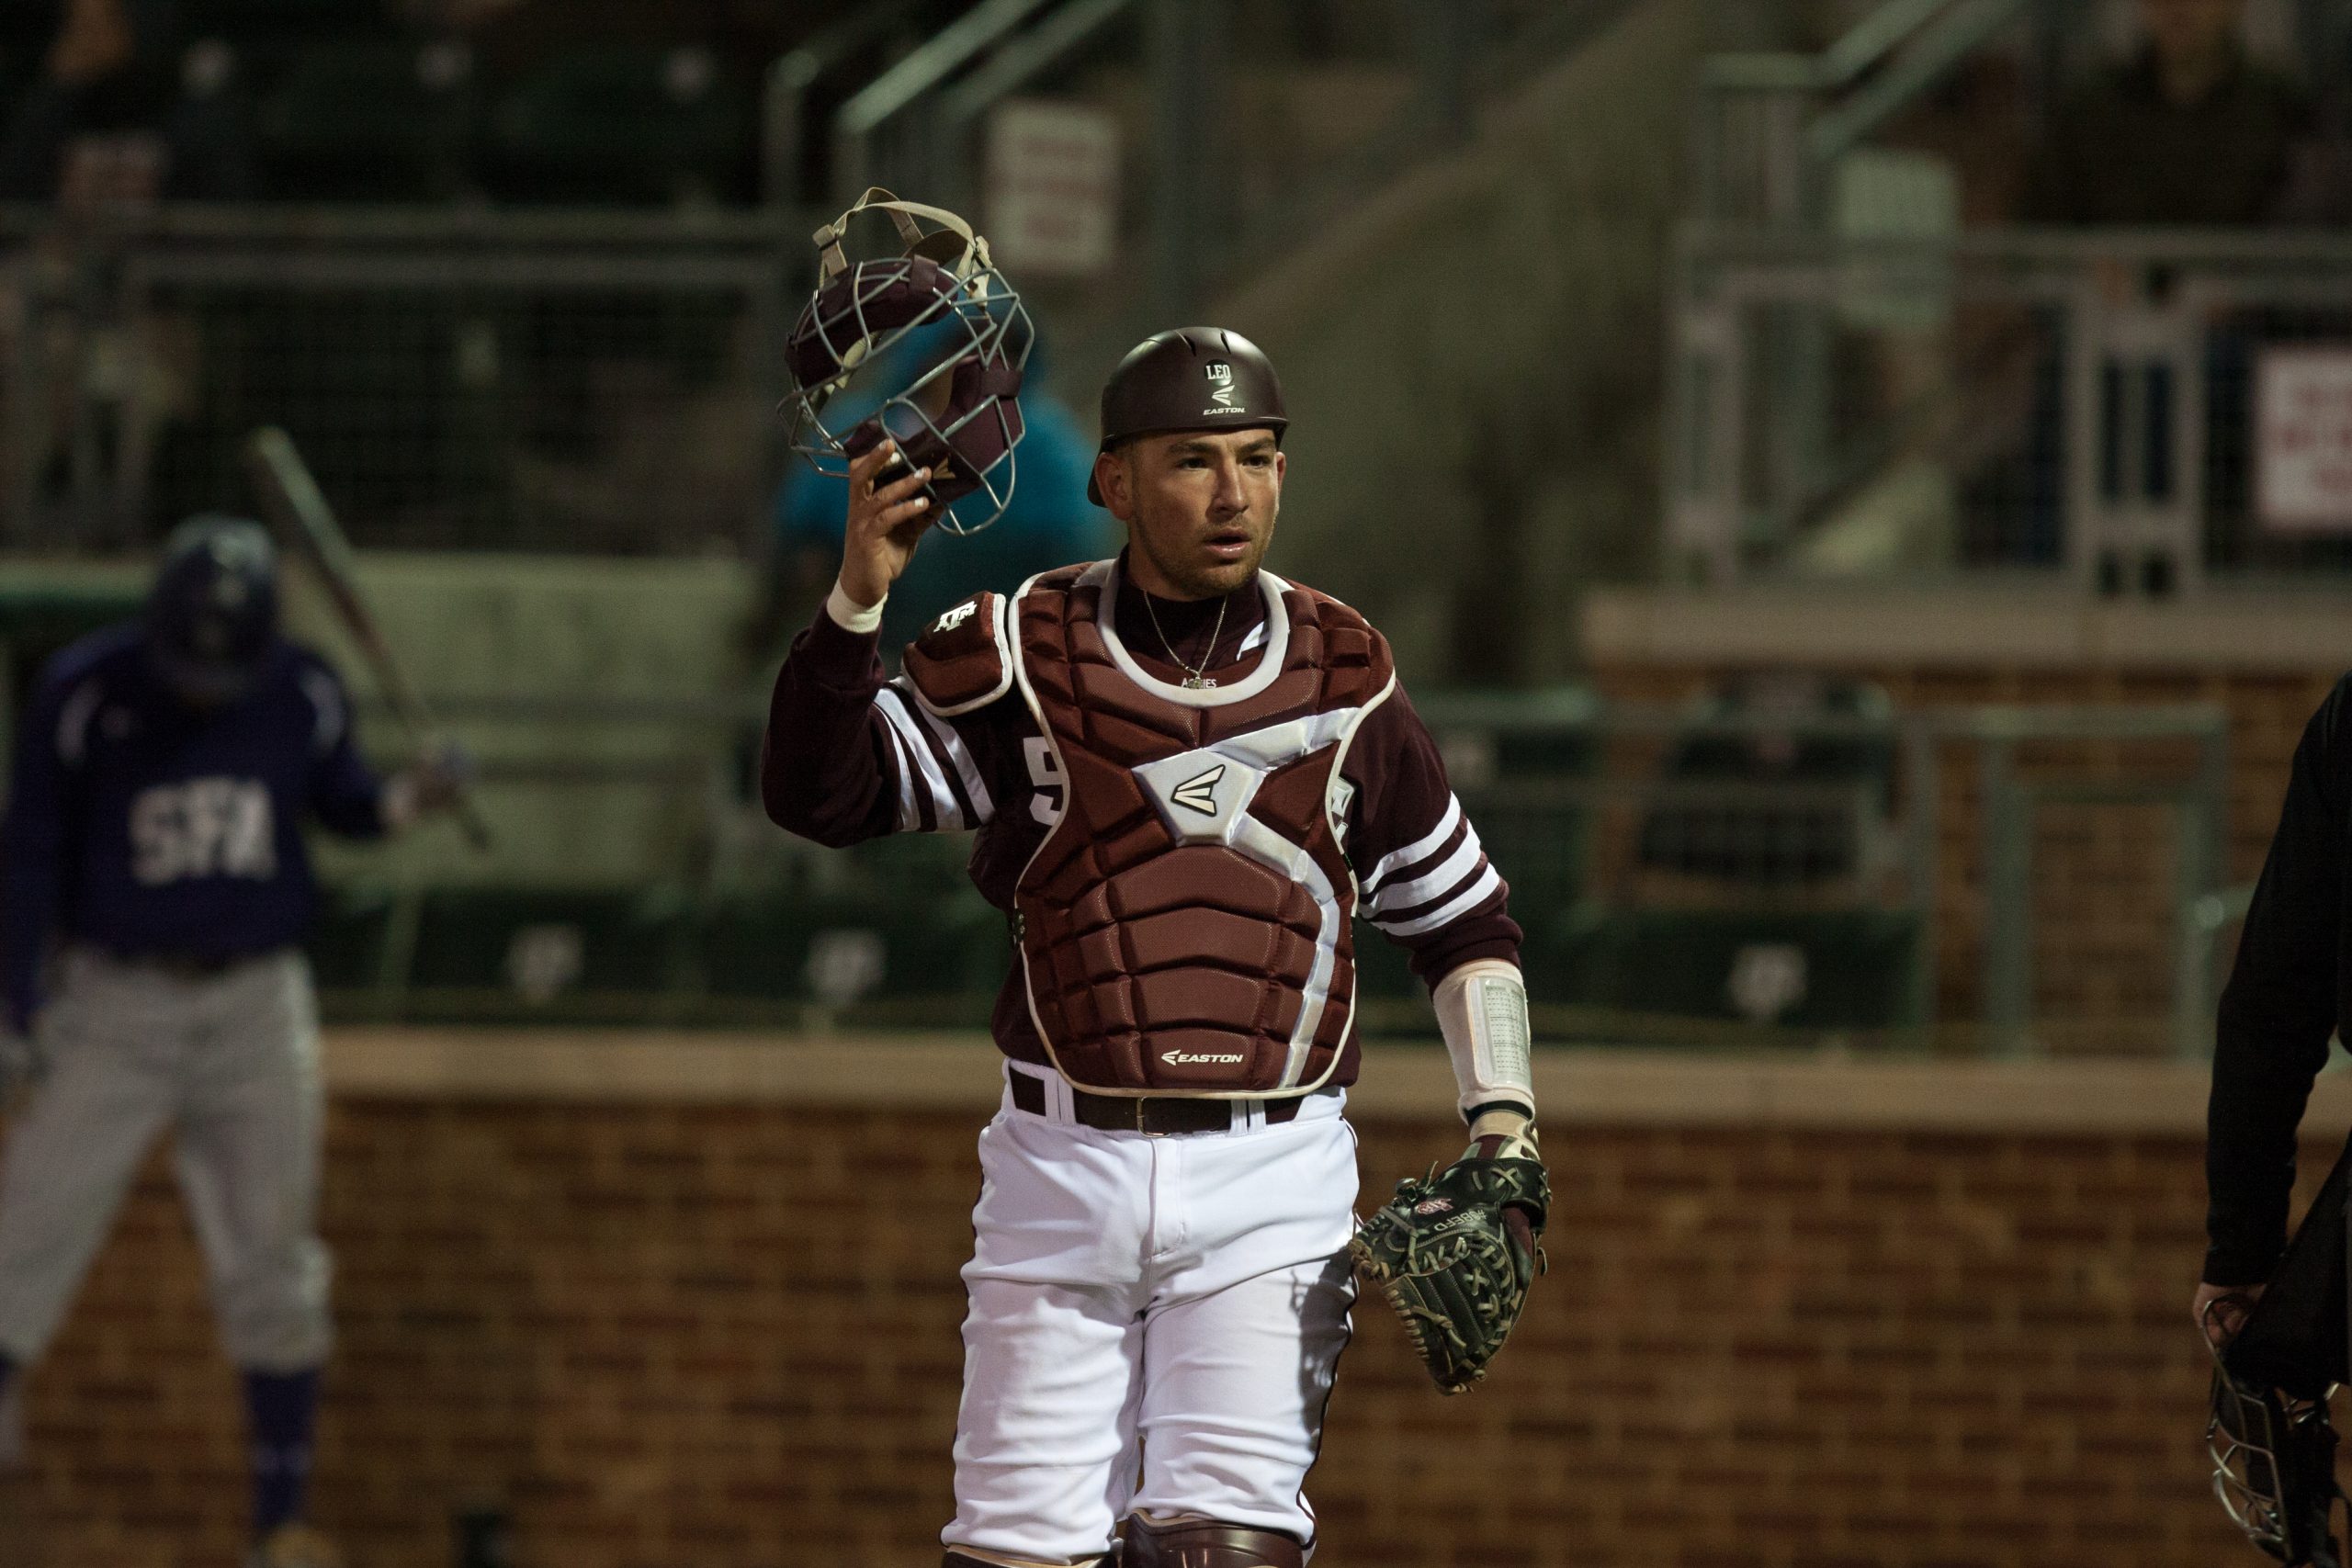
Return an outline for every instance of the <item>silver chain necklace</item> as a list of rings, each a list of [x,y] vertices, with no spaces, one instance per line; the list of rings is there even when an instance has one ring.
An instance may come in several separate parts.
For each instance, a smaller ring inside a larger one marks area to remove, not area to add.
[[[1222,601],[1208,646],[1197,665],[1188,667],[1175,652],[1158,619],[1150,593],[1147,591],[1143,592],[1148,615],[1170,661],[1185,672],[1180,685],[1187,690],[1215,688],[1216,682],[1202,673],[1214,654],[1230,601],[1229,595]]]

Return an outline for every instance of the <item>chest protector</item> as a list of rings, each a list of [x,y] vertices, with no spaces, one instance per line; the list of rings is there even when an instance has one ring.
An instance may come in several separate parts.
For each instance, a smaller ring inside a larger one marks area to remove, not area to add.
[[[1351,928],[1356,889],[1341,848],[1337,805],[1340,765],[1362,720],[1394,690],[1393,661],[1385,643],[1356,612],[1332,599],[1261,573],[1268,601],[1267,642],[1258,661],[1216,688],[1185,689],[1146,675],[1121,643],[1107,612],[1117,597],[1114,561],[1038,578],[1009,609],[1006,641],[1016,682],[1059,768],[1065,803],[1017,882],[1015,904],[1030,1012],[1057,1067],[1070,1081],[1096,1091],[1226,1096],[1305,1092],[1329,1077],[1348,1036],[1354,999]]]

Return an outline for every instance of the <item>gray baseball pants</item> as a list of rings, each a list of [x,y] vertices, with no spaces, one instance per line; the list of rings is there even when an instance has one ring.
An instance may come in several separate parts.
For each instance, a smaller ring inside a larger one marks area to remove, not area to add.
[[[48,1068],[28,1109],[9,1133],[0,1168],[0,1352],[28,1365],[47,1348],[139,1166],[161,1132],[174,1131],[178,1178],[203,1254],[225,1348],[239,1368],[276,1373],[318,1367],[330,1351],[329,1254],[315,1234],[323,1100],[315,1000],[307,959],[291,951],[258,956],[210,975],[75,948],[62,954],[57,984],[37,1023],[38,1049]]]

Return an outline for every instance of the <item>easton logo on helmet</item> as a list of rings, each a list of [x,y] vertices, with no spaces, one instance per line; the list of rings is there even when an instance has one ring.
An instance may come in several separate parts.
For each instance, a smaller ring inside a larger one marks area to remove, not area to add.
[[[1211,400],[1220,410],[1234,411],[1234,375],[1230,363],[1223,361],[1211,361],[1204,367],[1204,374],[1212,385]]]

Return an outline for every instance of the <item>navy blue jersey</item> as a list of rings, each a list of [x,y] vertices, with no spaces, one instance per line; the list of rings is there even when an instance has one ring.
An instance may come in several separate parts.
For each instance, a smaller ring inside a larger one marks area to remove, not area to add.
[[[300,829],[307,818],[350,837],[382,833],[382,784],[356,752],[347,700],[337,676],[313,651],[281,640],[252,686],[239,700],[206,712],[187,705],[151,669],[141,630],[130,624],[99,632],[66,649],[44,669],[18,728],[6,815],[0,822],[0,981],[12,1023],[23,1029],[38,1007],[41,957],[55,940],[85,942],[121,954],[221,960],[299,942],[312,916],[316,891]]]

